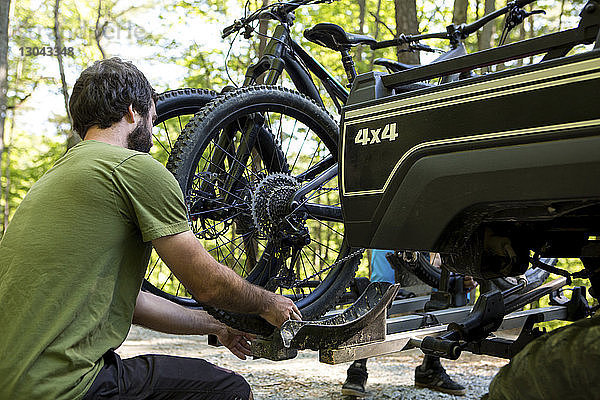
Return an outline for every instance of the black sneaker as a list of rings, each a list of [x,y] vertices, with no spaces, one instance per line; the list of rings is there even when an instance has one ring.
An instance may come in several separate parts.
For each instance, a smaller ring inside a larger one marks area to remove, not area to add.
[[[436,367],[425,369],[421,366],[418,366],[415,370],[415,387],[427,388],[441,392],[456,395],[465,395],[466,391],[465,387],[452,380],[443,367]]]
[[[366,367],[366,363],[354,362],[347,371],[347,378],[342,387],[342,394],[346,396],[365,397],[367,394],[365,387],[367,381],[368,375]]]

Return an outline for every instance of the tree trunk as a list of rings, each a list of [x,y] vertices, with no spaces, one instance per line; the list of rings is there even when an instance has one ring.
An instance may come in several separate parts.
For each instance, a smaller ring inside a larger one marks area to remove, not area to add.
[[[366,13],[366,0],[358,0],[359,10],[359,34],[364,34],[365,19]],[[363,59],[363,52],[362,45],[359,45],[354,52],[354,58],[357,63],[360,63]]]
[[[477,20],[480,18],[480,14],[479,14],[481,6],[481,0],[476,0],[475,7],[475,20]],[[481,39],[481,29],[479,29],[476,33],[476,37],[478,45],[478,47]]]
[[[527,19],[529,30],[528,28],[529,38],[533,38],[535,36],[534,27],[534,16],[530,15]],[[529,56],[529,64],[533,64],[534,59],[534,55]],[[532,3],[531,5],[530,3],[528,12],[532,12],[533,8],[533,7]],[[525,22],[526,21],[522,22],[525,23]]]
[[[466,23],[467,19],[468,4],[468,0],[454,0],[453,18],[452,23],[457,25],[461,24]]]
[[[73,132],[72,127],[72,121],[69,108],[69,97],[68,88],[65,77],[63,59],[61,51],[58,51],[57,57],[61,82],[61,86],[67,115],[69,123],[67,142],[67,148],[70,148],[82,140],[78,135]],[[59,49],[63,49],[59,20],[60,0],[55,0],[54,15],[54,27],[53,29],[55,37],[55,46]]]
[[[7,95],[8,83],[7,79],[8,75],[8,63],[7,59],[8,49],[8,33],[10,4],[10,0],[2,0],[0,3],[0,163],[1,165],[4,146],[4,130],[7,108]]]
[[[519,41],[525,40],[526,39],[527,31],[525,21],[519,25]],[[521,58],[517,60],[517,65],[520,66],[524,65],[524,58]]]
[[[561,6],[560,10],[559,19],[558,30],[561,30],[562,26],[562,22],[564,14],[564,12],[565,0],[562,0],[561,2]]]
[[[95,32],[94,30],[96,44],[98,48],[101,53],[103,59],[106,59],[106,54],[101,44],[101,40],[104,34],[107,24],[106,20],[102,25],[100,22],[102,7],[102,0],[98,0],[97,17],[95,25]]]
[[[381,1],[383,0],[378,0],[377,5],[375,16],[376,21],[374,31],[374,39],[378,40],[379,30],[379,22],[381,7]],[[375,52],[371,50],[370,55],[369,70],[373,69],[373,65],[375,57]]]
[[[267,37],[269,21],[266,19],[261,19],[259,22],[259,30],[258,28],[259,36],[259,41],[258,45],[257,54],[258,55],[257,60],[264,55],[268,39]],[[259,85],[264,83],[265,74],[258,77],[257,82]],[[263,0],[261,7],[265,7],[269,4],[269,0]]]
[[[491,22],[483,26],[481,32],[480,39],[478,45],[479,50],[487,49],[492,47],[492,39],[495,29],[495,23]],[[484,15],[487,15],[495,10],[495,0],[485,0],[484,5]]]
[[[416,0],[394,0],[395,9],[396,33],[397,37],[401,34],[414,34],[418,33],[418,25],[416,7]],[[401,52],[399,46],[397,53],[398,61],[411,64],[419,64],[420,62],[419,52]]]
[[[3,217],[3,227],[2,234],[5,233],[9,222],[10,210],[10,189],[11,185],[10,166],[10,145],[12,141],[12,133],[14,126],[14,109],[10,121],[10,128],[8,133],[8,137],[3,151],[4,155],[4,168],[3,175],[5,180],[4,193],[2,194],[4,198]]]

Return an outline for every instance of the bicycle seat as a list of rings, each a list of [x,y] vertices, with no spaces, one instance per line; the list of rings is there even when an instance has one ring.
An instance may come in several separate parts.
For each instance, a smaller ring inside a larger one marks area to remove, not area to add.
[[[374,64],[382,66],[386,68],[391,72],[398,72],[414,68],[421,66],[419,65],[415,65],[402,63],[392,60],[384,58],[378,58],[374,60]]]
[[[332,23],[319,23],[313,27],[304,31],[304,37],[310,41],[331,49],[338,51],[361,44],[373,44],[378,42],[369,36],[363,35],[351,34],[344,31],[342,27]]]

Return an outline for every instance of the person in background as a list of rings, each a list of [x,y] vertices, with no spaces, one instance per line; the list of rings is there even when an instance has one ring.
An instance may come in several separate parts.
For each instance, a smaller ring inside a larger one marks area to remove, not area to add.
[[[422,364],[416,367],[415,372],[415,386],[434,390],[454,395],[464,395],[466,392],[466,388],[452,379],[447,373],[440,361],[439,357],[429,355],[425,355]],[[347,370],[347,378],[342,387],[342,394],[349,396],[362,397],[367,394],[365,387],[368,378],[367,365],[367,359],[361,359],[353,362]],[[385,257],[389,250],[384,250],[372,249],[371,264],[372,268],[371,277],[371,282],[395,282],[395,273],[393,268]],[[470,277],[465,277],[464,282],[465,290],[471,290],[476,286],[476,282]]]

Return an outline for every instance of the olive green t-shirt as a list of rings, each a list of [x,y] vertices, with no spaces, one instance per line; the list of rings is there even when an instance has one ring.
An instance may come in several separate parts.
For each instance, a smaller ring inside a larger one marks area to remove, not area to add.
[[[157,161],[147,154],[96,141],[86,140],[75,146],[31,188],[14,215],[0,244],[0,399],[78,399],[84,395],[102,366],[102,356],[107,350],[117,348],[124,340],[130,327],[134,308],[151,250],[150,240],[188,230],[185,206],[180,188],[172,175]]]

